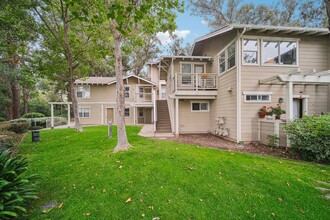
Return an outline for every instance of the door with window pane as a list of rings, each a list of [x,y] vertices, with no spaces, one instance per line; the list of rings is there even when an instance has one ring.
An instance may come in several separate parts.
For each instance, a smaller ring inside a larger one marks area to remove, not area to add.
[[[205,79],[201,79],[203,78],[201,77],[204,72],[205,72],[204,69],[204,65],[199,64],[195,64],[194,67],[194,71],[195,75],[194,77],[196,81],[195,83],[197,84],[197,82],[199,87],[203,87],[205,84]],[[198,79],[198,83],[197,81]]]
[[[182,73],[181,82],[182,85],[192,85],[192,64],[182,64],[181,66],[182,70],[181,68]]]

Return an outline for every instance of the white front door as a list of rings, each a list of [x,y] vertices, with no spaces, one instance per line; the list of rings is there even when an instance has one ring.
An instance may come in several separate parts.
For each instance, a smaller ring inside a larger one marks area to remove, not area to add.
[[[159,99],[161,100],[165,100],[166,98],[166,85],[162,85],[160,86],[160,90]]]

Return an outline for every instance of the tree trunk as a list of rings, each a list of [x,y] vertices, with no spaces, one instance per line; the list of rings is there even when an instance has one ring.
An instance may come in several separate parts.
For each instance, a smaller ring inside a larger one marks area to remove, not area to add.
[[[12,98],[12,115],[13,119],[16,119],[20,118],[20,88],[18,82],[14,81],[13,80],[11,84]]]
[[[8,120],[12,120],[13,118],[13,113],[12,111],[13,107],[12,109],[13,104],[12,106],[12,101],[9,101],[7,105],[6,106],[6,119]]]
[[[28,112],[28,107],[29,93],[28,89],[24,88],[22,89],[23,95],[23,114],[27,114]]]
[[[78,109],[78,105],[76,97],[76,91],[74,83],[74,77],[73,58],[71,50],[71,46],[69,42],[68,36],[69,28],[68,8],[65,6],[67,8],[63,8],[62,14],[64,30],[64,34],[65,50],[66,54],[65,55],[67,60],[69,77],[70,92],[72,104],[73,106],[73,113],[75,125],[76,130],[80,132],[84,131],[83,130],[80,121]]]
[[[116,27],[117,26],[115,21],[110,21],[110,28],[112,33],[114,37],[115,49],[115,63],[116,81],[116,85],[117,95],[116,100],[117,108],[116,112],[117,126],[117,139],[118,137],[116,148],[115,146],[114,152],[122,151],[127,150],[129,149],[130,145],[127,138],[125,123],[125,99],[124,92],[123,73],[121,48],[121,43],[122,39]]]

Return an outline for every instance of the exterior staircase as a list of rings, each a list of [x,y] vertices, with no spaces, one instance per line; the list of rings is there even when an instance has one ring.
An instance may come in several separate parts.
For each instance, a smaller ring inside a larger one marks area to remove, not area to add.
[[[172,133],[171,126],[170,118],[169,114],[168,105],[166,100],[157,100],[157,116],[156,129],[156,133]]]

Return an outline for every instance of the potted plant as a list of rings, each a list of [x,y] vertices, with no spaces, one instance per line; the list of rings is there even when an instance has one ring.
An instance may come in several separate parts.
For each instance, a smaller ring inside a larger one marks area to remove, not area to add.
[[[275,116],[275,119],[280,119],[280,117],[281,115],[287,113],[282,109],[280,104],[277,104],[277,107],[272,108],[272,111]]]
[[[262,106],[264,107],[260,108],[258,112],[259,118],[263,119],[264,118],[265,118],[267,110],[266,106]]]
[[[272,120],[273,118],[273,108],[271,105],[269,108],[268,106],[266,113],[266,117],[267,119]]]

